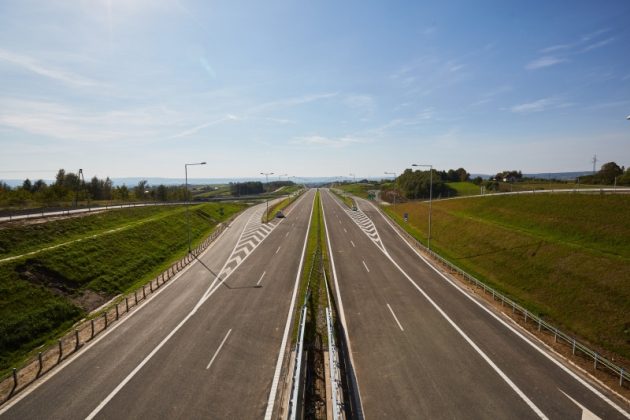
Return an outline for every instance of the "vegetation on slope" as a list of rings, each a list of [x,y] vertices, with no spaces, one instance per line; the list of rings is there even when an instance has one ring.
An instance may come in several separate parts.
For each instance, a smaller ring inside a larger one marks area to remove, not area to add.
[[[630,229],[630,197],[621,195],[545,195],[535,196],[489,196],[464,200],[451,200],[433,203],[432,247],[446,258],[520,302],[531,310],[594,343],[626,357],[630,357]],[[385,209],[403,226],[418,239],[426,244],[428,211],[428,203],[407,203]],[[402,222],[403,213],[409,213],[409,223]]]
[[[45,242],[57,236],[73,240],[64,245],[35,254],[0,263],[0,369],[5,369],[28,352],[59,334],[90,311],[115,296],[147,281],[188,251],[185,207],[169,207],[114,210],[109,212],[75,219],[54,221],[43,224],[5,227],[0,231],[4,240],[15,238],[23,251],[49,245]],[[203,204],[190,207],[191,236],[194,247],[222,221],[239,211],[243,207],[235,204]],[[113,232],[104,232],[116,227],[124,227]],[[11,248],[5,254],[16,254]]]

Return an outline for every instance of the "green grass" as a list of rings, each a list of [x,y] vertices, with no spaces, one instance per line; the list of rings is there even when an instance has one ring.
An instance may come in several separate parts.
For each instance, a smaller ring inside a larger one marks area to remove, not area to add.
[[[630,357],[630,223],[630,197],[621,195],[545,195],[534,196],[494,196],[437,202],[433,202],[432,248],[449,260],[562,328],[578,335],[595,344],[625,357]],[[406,203],[386,210],[413,235],[426,244],[428,209],[427,203]],[[409,223],[404,223],[401,216],[405,212],[409,213]]]
[[[35,348],[60,334],[76,321],[87,314],[87,309],[79,303],[80,296],[86,291],[97,292],[104,302],[120,293],[132,290],[155,276],[188,251],[185,207],[165,207],[152,209],[125,209],[81,218],[83,226],[77,226],[79,219],[48,222],[33,233],[34,225],[4,229],[5,237],[19,237],[21,228],[29,239],[21,242],[23,250],[46,245],[46,239],[56,243],[53,234],[68,238],[76,238],[86,233],[101,232],[117,225],[126,227],[116,232],[85,239],[31,256],[0,263],[0,371],[10,367]],[[196,246],[222,221],[241,210],[242,205],[213,203],[190,206],[190,215],[192,246]]]
[[[355,204],[353,199],[346,193],[340,193],[340,191],[335,189],[331,189],[330,191],[332,191],[335,195],[341,199],[341,200],[347,207],[352,208]]]
[[[310,228],[308,233],[306,253],[302,270],[296,308],[296,314],[294,322],[293,335],[293,342],[297,342],[297,335],[299,331],[299,314],[305,299],[310,278],[311,295],[307,303],[309,307],[309,316],[313,319],[312,314],[322,310],[328,305],[326,292],[323,275],[317,268],[323,261],[323,267],[328,267],[328,254],[325,231],[321,207],[320,194],[317,192],[314,199]],[[314,333],[317,328],[309,328],[310,333]],[[327,342],[324,336],[324,343],[328,343]]]
[[[470,182],[447,182],[446,185],[455,191],[457,196],[463,196],[480,195],[480,187]]]
[[[376,190],[380,189],[380,186],[370,183],[357,183],[355,184],[338,184],[334,187],[342,190],[348,193],[367,199],[369,190]]]

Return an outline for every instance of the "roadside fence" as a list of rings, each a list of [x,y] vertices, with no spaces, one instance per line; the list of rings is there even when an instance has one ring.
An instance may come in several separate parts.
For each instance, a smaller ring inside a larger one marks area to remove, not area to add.
[[[628,387],[630,383],[630,373],[627,368],[618,365],[569,335],[504,295],[445,259],[427,247],[406,231],[392,218],[387,213],[383,212],[392,222],[393,226],[417,248],[430,256],[451,273],[458,275],[468,282],[483,290],[484,294],[492,295],[493,301],[500,301],[502,307],[510,308],[515,318],[521,318],[525,324],[533,325],[538,331],[553,335],[555,343],[565,344],[571,348],[572,355],[586,358],[593,361],[593,369],[604,371],[618,378],[619,387]]]
[[[14,369],[0,381],[0,405],[9,400],[15,395],[27,387],[40,377],[51,371],[63,361],[76,352],[139,305],[192,262],[225,230],[235,217],[234,216],[228,220],[220,224],[202,243],[181,259],[177,261],[156,277],[127,295],[115,299],[115,303],[110,305],[90,318],[79,322],[70,333],[59,339],[53,344],[39,352],[22,366]]]

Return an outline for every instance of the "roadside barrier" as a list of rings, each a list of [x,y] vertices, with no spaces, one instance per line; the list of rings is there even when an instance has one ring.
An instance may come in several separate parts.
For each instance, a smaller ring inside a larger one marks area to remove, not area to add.
[[[50,345],[28,361],[21,367],[14,369],[0,381],[0,405],[11,399],[15,395],[30,385],[43,375],[51,371],[63,361],[73,354],[139,305],[192,262],[226,229],[236,216],[232,216],[229,220],[218,225],[214,231],[198,246],[181,259],[175,262],[155,278],[123,297],[117,298],[114,304],[93,315],[91,319],[84,320],[74,327],[72,332],[59,339],[54,345]]]
[[[296,347],[294,368],[292,378],[292,388],[291,397],[289,403],[289,419],[293,420],[297,419],[300,413],[302,389],[303,389],[303,373],[302,364],[304,356],[303,354],[304,346],[304,336],[306,323],[307,307],[305,303],[301,311],[299,332],[297,345]]]
[[[514,316],[522,319],[525,324],[533,324],[539,332],[544,332],[553,335],[555,343],[560,343],[571,347],[572,355],[584,357],[593,361],[593,369],[605,371],[617,377],[620,388],[630,386],[630,372],[625,368],[614,363],[610,360],[580,342],[576,338],[565,333],[504,295],[445,259],[427,247],[406,231],[386,212],[382,212],[392,221],[392,225],[417,248],[438,262],[452,274],[457,274],[470,283],[483,290],[484,294],[491,294],[493,301],[500,301],[502,307],[511,308]]]

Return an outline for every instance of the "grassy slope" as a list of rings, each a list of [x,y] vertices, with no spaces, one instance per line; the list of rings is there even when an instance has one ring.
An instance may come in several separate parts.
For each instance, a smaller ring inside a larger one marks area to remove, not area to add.
[[[369,190],[375,190],[380,188],[379,186],[375,186],[375,184],[368,183],[364,184],[356,183],[358,184],[339,184],[333,187],[342,190],[354,195],[367,199]]]
[[[480,195],[480,187],[470,182],[447,182],[446,185],[450,188],[456,191],[456,195],[461,196]]]
[[[630,234],[630,196],[576,195],[511,196],[476,198],[438,202],[433,203],[433,220],[432,247],[453,262],[566,329],[573,331],[591,341],[626,357],[630,357]],[[428,207],[425,203],[407,203],[385,210],[395,214],[400,223],[402,213],[407,212],[411,215],[407,230],[426,243]]]
[[[45,238],[54,241],[51,233],[64,237],[75,238],[89,227],[89,234],[113,228],[115,223],[131,227],[116,232],[76,242],[26,258],[0,263],[0,369],[6,368],[23,354],[40,345],[58,334],[85,315],[85,311],[73,303],[71,299],[52,292],[49,288],[31,283],[19,275],[26,267],[29,271],[44,272],[50,277],[62,282],[71,297],[79,295],[84,290],[97,291],[107,298],[129,290],[155,276],[172,262],[186,253],[187,245],[185,207],[166,207],[158,209],[143,209],[115,210],[108,213],[90,216],[79,219],[50,222],[45,225],[31,226],[4,230],[4,237],[19,237],[22,231],[30,233],[23,235],[31,239],[22,241],[20,247],[28,249],[45,245]],[[239,211],[243,207],[233,204],[204,204],[191,206],[191,234],[194,247],[222,220]],[[218,210],[222,207],[224,212],[222,217]],[[31,229],[35,229],[40,234],[35,234]]]
[[[347,207],[352,208],[355,204],[353,198],[346,194],[342,194],[337,191],[339,190],[333,189],[329,191],[333,192],[336,196],[340,198],[342,202],[346,204]]]

